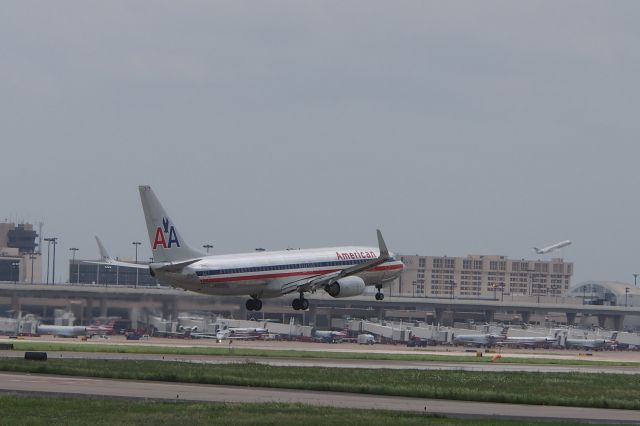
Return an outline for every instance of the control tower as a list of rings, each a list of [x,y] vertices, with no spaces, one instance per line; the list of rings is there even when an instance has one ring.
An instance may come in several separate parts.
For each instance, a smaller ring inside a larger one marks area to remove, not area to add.
[[[36,240],[38,236],[37,232],[33,229],[33,225],[25,223],[19,224],[5,222],[0,224],[0,281],[13,282],[29,282],[40,283],[42,279],[41,255],[39,252]]]

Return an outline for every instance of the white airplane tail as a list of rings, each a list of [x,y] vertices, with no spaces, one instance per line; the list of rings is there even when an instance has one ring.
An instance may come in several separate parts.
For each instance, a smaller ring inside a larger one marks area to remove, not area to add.
[[[110,256],[101,241],[98,236],[95,236],[96,241],[99,249],[101,260],[104,262],[108,262],[112,260]]]
[[[154,262],[179,262],[191,259],[204,257],[205,255],[189,247],[187,243],[183,240],[175,225],[171,220],[158,199],[152,190],[150,186],[139,186],[139,190],[150,241]]]

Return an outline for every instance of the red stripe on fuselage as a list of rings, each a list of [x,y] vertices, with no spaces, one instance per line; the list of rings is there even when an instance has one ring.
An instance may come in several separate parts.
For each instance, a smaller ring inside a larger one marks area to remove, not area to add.
[[[243,281],[265,279],[282,278],[295,276],[314,275],[321,275],[343,270],[341,269],[330,269],[326,270],[314,270],[300,271],[277,273],[254,275],[235,276],[215,278],[202,278],[199,280],[203,283],[211,283],[226,282]],[[396,265],[378,266],[362,272],[373,271],[395,270],[404,268],[402,264],[394,264]]]

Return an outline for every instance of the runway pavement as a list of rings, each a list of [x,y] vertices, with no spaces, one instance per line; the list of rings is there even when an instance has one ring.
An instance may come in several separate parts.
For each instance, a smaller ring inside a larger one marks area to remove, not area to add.
[[[550,406],[538,406],[441,400],[367,395],[345,393],[223,386],[195,385],[158,382],[132,381],[5,373],[0,373],[0,391],[33,394],[47,394],[134,398],[219,402],[265,402],[298,403],[319,406],[425,412],[453,416],[479,418],[485,417],[496,418],[555,420],[607,423],[623,423],[636,424],[640,423],[640,412],[632,410],[619,410]]]
[[[363,360],[357,359],[331,359],[231,356],[189,355],[135,354],[88,352],[59,352],[47,351],[49,359],[90,359],[172,361],[212,364],[243,363],[251,363],[275,366],[302,367],[351,368],[380,369],[452,370],[461,371],[506,372],[514,371],[527,372],[563,373],[571,372],[592,373],[627,374],[640,375],[640,367],[608,366],[552,365],[526,364],[440,362],[410,361]],[[24,351],[0,352],[0,358],[24,358]]]
[[[409,348],[403,345],[360,345],[352,343],[342,343],[338,344],[267,340],[233,340],[233,348],[265,350],[290,350],[304,352],[324,352],[366,354],[430,355],[451,356],[453,361],[457,357],[474,355],[476,350],[462,347],[438,346],[423,348]],[[147,340],[133,341],[126,340],[124,336],[115,335],[105,339],[91,339],[87,341],[82,341],[78,339],[63,339],[50,336],[32,337],[19,340],[23,342],[58,343],[82,346],[121,345],[128,347],[139,346],[149,347],[160,350],[164,347],[181,348],[224,348],[229,346],[229,340],[218,343],[211,339],[174,339],[154,337]],[[640,362],[640,356],[638,352],[624,351],[592,351],[531,349],[497,348],[493,353],[501,353],[503,357],[516,358],[582,360],[621,362]],[[0,336],[0,342],[12,342],[8,338]]]

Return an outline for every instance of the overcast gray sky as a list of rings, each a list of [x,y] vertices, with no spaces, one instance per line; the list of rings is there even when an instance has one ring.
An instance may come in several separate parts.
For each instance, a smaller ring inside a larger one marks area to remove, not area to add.
[[[93,235],[100,235],[114,256],[133,258],[132,240],[144,241],[142,257],[151,256],[137,189],[138,184],[151,184],[190,245],[214,244],[216,253],[240,252],[256,248],[315,247],[350,244],[375,245],[375,229],[380,226],[389,246],[398,253],[433,255],[497,254],[535,259],[530,248],[570,238],[575,244],[564,250],[564,258],[576,262],[574,282],[590,279],[632,280],[631,273],[639,272],[640,94],[640,2],[389,1],[232,1],[108,1],[4,2],[0,7],[0,103],[2,219],[45,222],[44,236],[58,236],[61,277],[69,246],[80,247],[79,258],[97,258]]]

